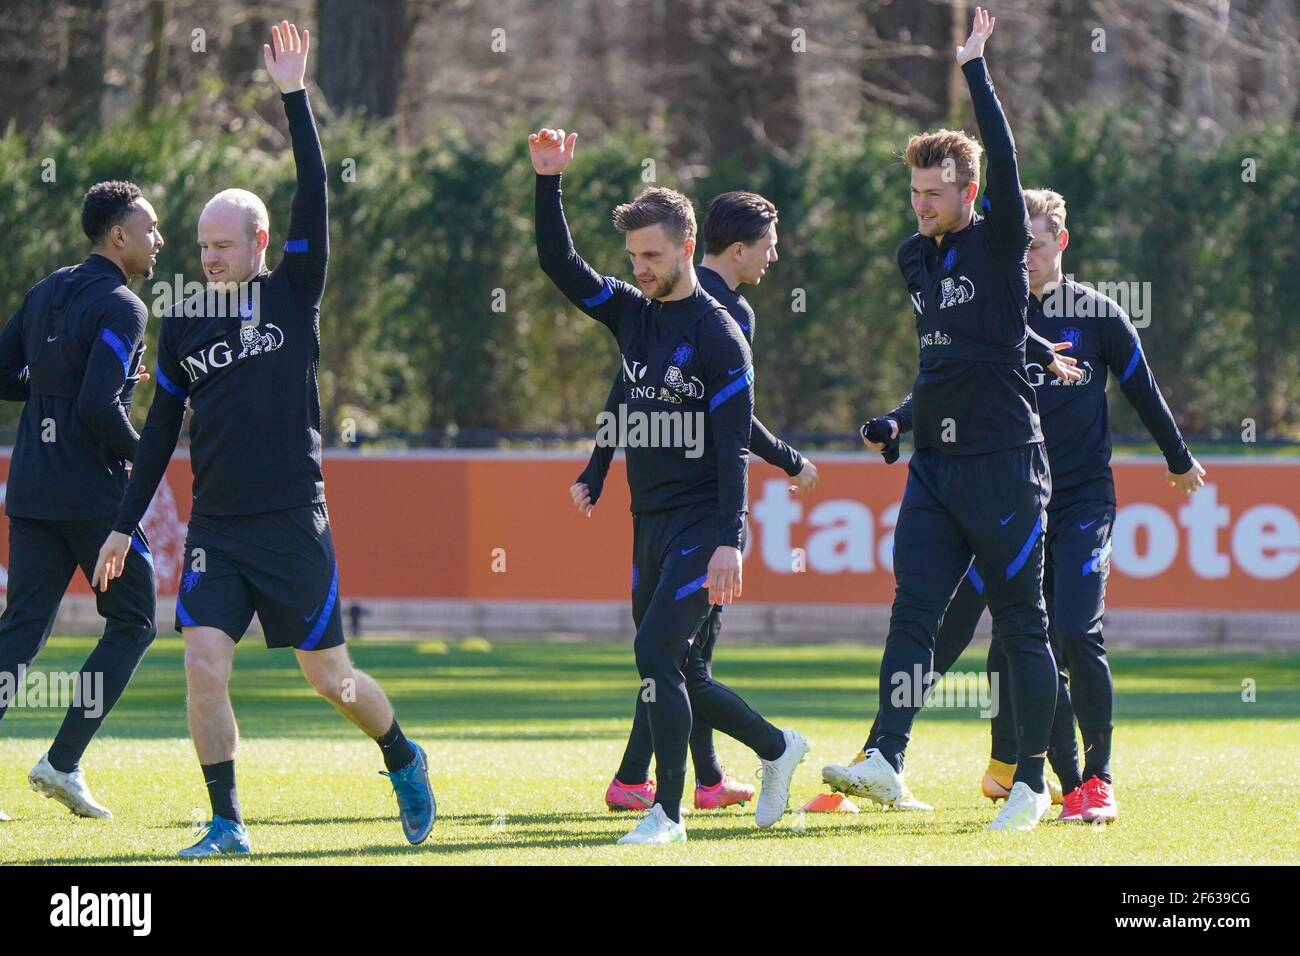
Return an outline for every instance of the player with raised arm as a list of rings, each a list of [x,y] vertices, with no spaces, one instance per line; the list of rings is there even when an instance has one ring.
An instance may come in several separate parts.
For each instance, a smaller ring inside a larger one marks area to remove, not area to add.
[[[201,838],[180,855],[196,858],[251,850],[234,783],[238,733],[228,691],[235,647],[257,612],[269,647],[292,647],[310,685],[379,745],[396,796],[404,835],[413,845],[427,839],[436,815],[425,752],[403,735],[386,695],[372,678],[352,665],[344,640],[339,581],[321,470],[321,417],[318,388],[319,313],[328,259],[327,174],[304,82],[310,34],[283,20],[263,50],[267,71],[281,92],[298,174],[284,256],[273,271],[265,267],[270,223],[263,201],[246,190],[226,190],[211,198],[199,218],[198,237],[207,289],[171,310],[159,335],[158,386],[114,532],[102,545],[94,583],[108,589],[131,543],[125,532],[136,525],[162,479],[178,438],[187,402],[191,410],[190,435],[194,501],[176,610],[176,627],[184,636],[189,724],[214,814]]]
[[[0,718],[10,704],[4,686],[16,687],[50,636],[64,594],[78,566],[90,580],[101,543],[113,526],[139,439],[129,417],[135,383],[148,377],[140,365],[148,308],[127,286],[132,277],[150,277],[163,243],[153,207],[133,182],[111,181],[92,185],[83,199],[81,223],[92,249],[82,263],[56,270],[34,286],[0,333],[0,398],[24,401],[5,491],[5,507],[10,527],[7,602],[0,624]],[[106,622],[103,635],[79,672],[78,691],[51,746],[28,775],[31,788],[83,817],[110,818],[113,814],[92,796],[79,762],[93,737],[124,691],[157,632],[153,558],[137,520],[126,529],[127,548],[122,585],[112,594],[97,594],[97,609]]]
[[[1070,680],[1062,679],[1048,757],[1063,790],[1061,820],[1068,822],[1112,822],[1118,814],[1110,767],[1114,688],[1101,634],[1116,506],[1106,388],[1111,375],[1166,459],[1168,485],[1187,496],[1204,485],[1205,470],[1190,454],[1151,371],[1137,331],[1117,302],[1063,275],[1062,256],[1069,243],[1065,198],[1053,190],[1039,189],[1024,192],[1032,233],[1027,259],[1030,327],[1048,339],[1067,341],[1083,375],[1081,381],[1063,382],[1030,365],[1028,372],[1036,388],[1053,485],[1045,539],[1044,592],[1053,645]],[[998,674],[1000,697],[992,729],[992,754],[982,784],[985,795],[995,799],[1009,795],[1016,764],[1016,736],[1003,653],[996,634],[989,652],[988,674]],[[948,607],[936,640],[934,671],[942,675],[970,643],[985,605],[983,581],[972,567]],[[911,404],[907,399],[894,410],[862,427],[870,449],[896,457],[898,436],[912,429]],[[1084,745],[1084,767],[1079,771],[1074,731],[1076,717]],[[864,750],[874,746],[874,728]]]
[[[701,658],[698,637],[711,605],[726,606],[742,596],[742,545],[747,511],[747,462],[753,407],[753,370],[745,336],[723,307],[701,289],[694,270],[695,216],[689,200],[675,191],[653,187],[615,210],[614,223],[623,234],[639,288],[595,272],[574,250],[561,203],[561,175],[573,157],[577,135],[544,128],[528,138],[535,173],[536,243],[541,268],[571,302],[611,331],[621,351],[623,399],[631,414],[675,426],[678,443],[630,443],[626,451],[634,530],[632,590],[636,661],[654,744],[658,781],[656,801],[641,821],[620,843],[660,845],[687,839],[681,816],[688,740],[696,718],[750,746],[764,763],[755,820],[761,828],[775,824],[786,810],[791,779],[808,746],[802,735],[769,724],[726,686],[710,677]],[[698,456],[680,441],[686,433],[688,415],[703,438]]]
[[[743,284],[758,285],[769,266],[777,260],[777,208],[768,200],[753,192],[734,191],[713,198],[701,231],[705,253],[696,271],[701,288],[728,309],[752,348],[756,329],[755,313],[738,288]],[[605,791],[605,803],[610,810],[644,810],[654,804],[655,784],[649,777],[653,749],[646,704],[638,699],[632,731],[617,773]],[[756,792],[754,787],[732,777],[721,767],[714,747],[712,727],[696,719],[691,732],[690,749],[696,777],[693,805],[696,810],[716,809],[749,801]],[[755,414],[751,424],[750,451],[766,462],[783,470],[792,480],[792,489],[802,494],[814,488],[819,476],[815,465],[767,429]],[[583,473],[569,490],[579,513],[589,516],[598,501],[616,446],[597,444]],[[722,607],[715,607],[706,622],[700,640],[700,655],[710,676],[714,648],[721,629]],[[616,376],[603,412],[616,418],[623,399],[621,372]]]
[[[1011,132],[989,78],[982,50],[996,22],[977,6],[972,34],[956,55],[969,87],[989,167],[981,217],[974,209],[979,187],[979,145],[963,133],[945,130],[911,137],[906,152],[918,232],[902,243],[897,257],[916,315],[921,360],[912,395],[916,442],[895,531],[896,594],[880,672],[877,745],[851,766],[827,765],[822,778],[835,789],[891,805],[904,794],[903,759],[913,722],[930,686],[935,637],[943,611],[972,563],[986,583],[986,594],[1006,651],[1019,731],[1018,764],[1010,798],[990,828],[1015,831],[1034,827],[1050,805],[1043,768],[1056,700],[1056,666],[1049,646],[1042,588],[1044,528],[1050,481],[1032,385],[1025,371],[1026,357],[1070,381],[1081,377],[1073,362],[1026,327],[1028,284],[1024,257],[1031,238]]]

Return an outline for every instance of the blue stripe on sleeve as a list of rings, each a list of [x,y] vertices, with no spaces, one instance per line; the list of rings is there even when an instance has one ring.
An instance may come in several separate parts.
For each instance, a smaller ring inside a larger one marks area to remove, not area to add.
[[[737,393],[747,388],[754,381],[754,374],[751,366],[745,372],[715,394],[709,403],[709,412],[713,411],[719,406]]]
[[[126,343],[115,333],[110,329],[105,328],[101,335],[101,339],[109,345],[117,355],[123,366],[125,375],[130,375],[130,350]]]
[[[602,289],[595,295],[582,301],[585,307],[592,308],[600,305],[612,297],[613,291],[612,284],[609,278],[605,277]]]
[[[1121,384],[1128,380],[1135,371],[1142,356],[1142,352],[1140,343],[1135,349],[1126,367],[1119,380]]]
[[[290,239],[285,242],[283,250],[287,253],[306,253],[308,250],[308,239],[303,238],[299,239]]]
[[[973,563],[966,576],[978,594],[984,594],[984,584]]]
[[[165,375],[160,366],[155,369],[156,380],[159,386],[179,400],[183,402],[187,400],[187,392],[182,388],[174,383]]]

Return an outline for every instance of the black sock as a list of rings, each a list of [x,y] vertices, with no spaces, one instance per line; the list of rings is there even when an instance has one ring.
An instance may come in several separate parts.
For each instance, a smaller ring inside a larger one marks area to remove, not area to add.
[[[1045,755],[1041,755],[1034,757],[1025,757],[1020,759],[1012,783],[1021,782],[1025,783],[1037,793],[1044,793],[1046,789],[1044,773]]]
[[[1112,728],[1106,728],[1100,731],[1083,731],[1085,749],[1083,779],[1086,780],[1095,775],[1108,784],[1113,783],[1109,768],[1109,761],[1111,753]]]
[[[49,762],[53,768],[61,773],[71,773],[77,769],[79,764],[79,755],[70,747],[56,739],[52,744],[47,755]]]
[[[201,765],[214,816],[220,816],[243,826],[243,822],[236,789],[234,760],[230,760],[214,764]]]
[[[389,772],[395,772],[408,766],[416,759],[416,753],[395,719],[387,732],[381,738],[375,738],[382,752],[386,768]]]

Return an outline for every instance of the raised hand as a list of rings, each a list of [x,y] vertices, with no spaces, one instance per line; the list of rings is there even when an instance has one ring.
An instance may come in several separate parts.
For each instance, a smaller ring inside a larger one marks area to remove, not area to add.
[[[981,7],[976,7],[973,24],[972,31],[965,44],[957,49],[956,56],[958,63],[963,65],[967,62],[982,56],[985,44],[991,34],[996,23],[996,18],[991,18],[986,10]]]
[[[310,38],[309,31],[304,29],[300,35],[295,25],[286,20],[277,26],[272,26],[272,44],[264,44],[263,51],[267,71],[282,93],[291,93],[303,89]]]
[[[528,138],[531,162],[537,175],[560,175],[572,160],[578,135],[575,131],[566,137],[565,131],[543,128]]]

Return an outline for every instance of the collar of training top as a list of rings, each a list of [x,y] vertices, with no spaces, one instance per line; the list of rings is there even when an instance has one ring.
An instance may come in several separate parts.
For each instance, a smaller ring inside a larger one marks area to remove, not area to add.
[[[127,278],[118,265],[108,258],[97,253],[90,253],[82,264],[85,267],[95,269],[106,272],[112,272],[121,277],[124,284],[127,280]]]
[[[709,311],[723,308],[697,281],[694,293],[684,298],[665,302],[657,299],[653,301],[658,310],[658,319],[664,330],[670,337],[681,334]]]

